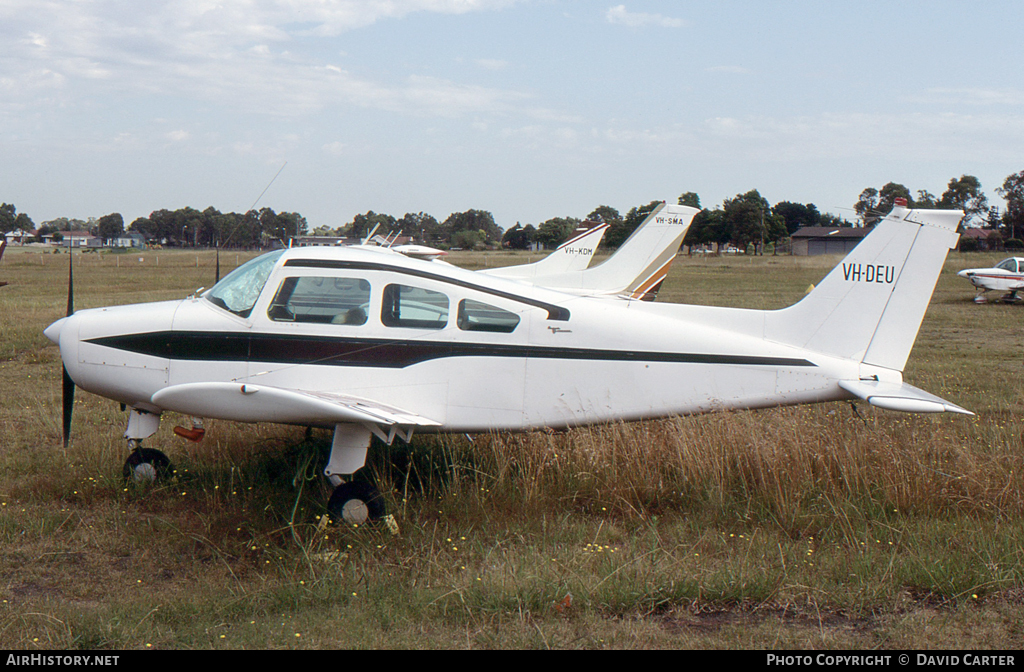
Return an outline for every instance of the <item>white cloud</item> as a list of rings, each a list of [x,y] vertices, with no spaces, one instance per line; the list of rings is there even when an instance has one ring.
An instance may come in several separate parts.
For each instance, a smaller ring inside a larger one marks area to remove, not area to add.
[[[322,149],[324,152],[333,156],[340,156],[344,153],[345,145],[338,141],[334,141],[336,142],[329,143],[322,146]]]
[[[347,104],[407,113],[455,116],[469,112],[506,112],[524,94],[456,83],[442,78],[411,77],[385,83],[354,75],[337,65],[326,63],[308,46],[312,35],[334,35],[389,19],[400,19],[416,12],[454,14],[498,10],[522,0],[160,0],[144,3],[124,3],[106,0],[84,3],[65,3],[54,0],[4,0],[0,7],[0,23],[5,34],[16,38],[0,40],[0,62],[6,63],[0,81],[0,111],[62,104],[73,105],[76,99],[116,100],[119,96],[157,95],[217,104],[233,111],[289,115],[306,114],[330,105]],[[482,58],[477,64],[487,69],[501,69],[505,62]]]
[[[670,28],[678,28],[686,26],[686,22],[681,19],[668,17],[658,14],[639,12],[629,12],[623,4],[607,9],[605,16],[609,23],[629,26],[635,28],[651,25]]]
[[[495,71],[505,69],[508,64],[506,60],[490,59],[479,59],[475,62],[482,68]]]

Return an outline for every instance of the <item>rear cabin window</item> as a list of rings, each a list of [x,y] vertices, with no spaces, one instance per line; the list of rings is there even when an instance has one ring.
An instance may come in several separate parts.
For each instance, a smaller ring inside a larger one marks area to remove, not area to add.
[[[467,331],[476,331],[506,333],[511,333],[518,325],[520,318],[517,314],[488,304],[464,298],[459,304],[457,323],[460,330]]]
[[[365,279],[345,277],[291,277],[283,280],[268,310],[268,317],[274,321],[351,325],[356,326],[366,324],[371,285]]]
[[[397,284],[390,284],[385,287],[383,294],[381,320],[385,326],[430,329],[440,329],[446,327],[449,310],[449,299],[445,294],[421,288]]]

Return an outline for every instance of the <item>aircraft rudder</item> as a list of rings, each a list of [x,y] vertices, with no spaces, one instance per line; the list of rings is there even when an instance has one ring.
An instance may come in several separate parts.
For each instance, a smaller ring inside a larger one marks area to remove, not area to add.
[[[798,304],[774,313],[769,320],[769,337],[812,350],[896,370],[902,370],[921,324],[948,250],[955,247],[958,238],[957,227],[963,214],[958,211],[915,210],[897,207],[885,218]]]

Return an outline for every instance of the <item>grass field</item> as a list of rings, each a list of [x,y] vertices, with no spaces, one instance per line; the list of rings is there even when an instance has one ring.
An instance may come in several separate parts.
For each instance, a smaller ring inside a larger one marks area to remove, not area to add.
[[[1001,256],[950,254],[904,376],[909,382],[977,412],[975,417],[903,415],[846,403],[702,416],[547,433],[463,437],[416,436],[412,446],[374,447],[368,468],[385,494],[402,531],[317,529],[329,489],[319,473],[330,436],[319,432],[306,442],[302,428],[210,422],[204,443],[187,444],[169,431],[185,419],[170,416],[147,444],[165,450],[178,469],[172,482],[151,489],[126,488],[121,478],[124,415],[112,401],[78,392],[71,447],[61,448],[59,354],[41,330],[65,311],[68,255],[8,248],[0,269],[0,365],[0,648],[655,648],[1021,648],[1024,640],[1024,306],[972,304],[973,291],[955,270],[997,261]],[[678,258],[658,300],[775,309],[796,301],[838,261],[837,257]],[[179,298],[213,281],[211,253],[149,252],[75,255],[76,308]],[[454,261],[473,268],[524,262],[527,255],[465,253]],[[229,268],[251,255],[227,253],[221,263]]]

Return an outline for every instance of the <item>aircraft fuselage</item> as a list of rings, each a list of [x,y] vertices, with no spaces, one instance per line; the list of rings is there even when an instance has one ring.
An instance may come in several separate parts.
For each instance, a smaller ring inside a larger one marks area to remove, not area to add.
[[[623,299],[579,297],[449,267],[362,250],[302,248],[281,254],[249,311],[232,311],[207,296],[175,301],[79,311],[56,325],[64,363],[75,384],[84,389],[148,412],[178,411],[196,414],[194,407],[161,406],[153,400],[164,389],[194,383],[229,383],[363,397],[435,420],[442,431],[470,432],[568,426],[728,409],[761,407],[849,398],[835,382],[860,375],[858,364],[724,328],[728,320],[707,320],[708,311],[723,311],[755,324],[761,311],[647,304]],[[205,416],[252,422],[244,412],[213,409]],[[313,418],[283,417],[278,421],[333,426]]]

